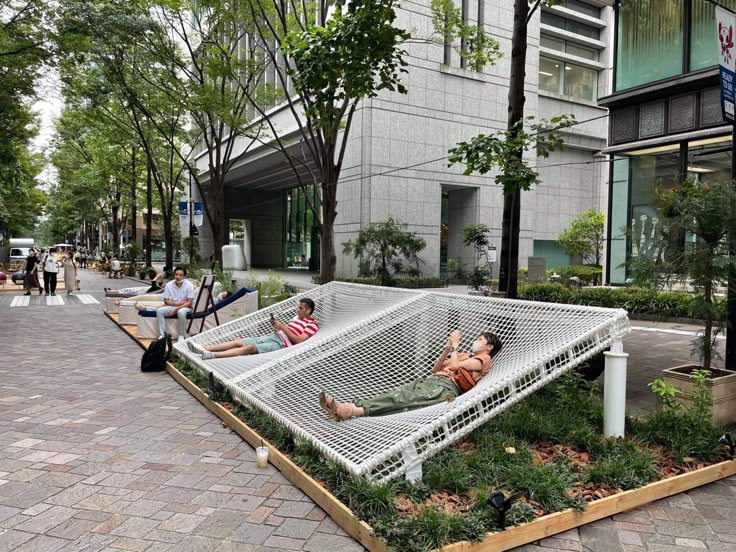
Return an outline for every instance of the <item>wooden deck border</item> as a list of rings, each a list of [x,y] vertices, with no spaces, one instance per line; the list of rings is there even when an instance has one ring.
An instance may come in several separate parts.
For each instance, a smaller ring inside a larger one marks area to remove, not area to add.
[[[481,542],[459,542],[444,546],[436,552],[499,552],[530,543],[619,513],[637,508],[650,503],[736,474],[736,460],[728,460],[702,469],[661,480],[639,488],[623,492],[588,503],[586,511],[578,512],[571,509],[543,516],[525,524],[508,528],[501,532],[491,533]],[[218,403],[211,401],[205,392],[195,385],[172,364],[167,363],[167,372],[192,395],[253,447],[260,446],[261,441],[269,447],[269,460],[282,474],[326,511],[341,528],[372,552],[389,552],[390,548],[384,541],[374,535],[370,526],[353,515],[351,511],[331,493],[297,466],[285,455],[261,437],[244,422]],[[118,323],[117,314],[104,313],[144,349],[154,340],[136,338],[134,326],[125,326]]]

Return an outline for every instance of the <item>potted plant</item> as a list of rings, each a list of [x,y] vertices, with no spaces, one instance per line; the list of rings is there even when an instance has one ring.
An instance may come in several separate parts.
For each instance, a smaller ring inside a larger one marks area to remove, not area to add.
[[[680,388],[676,392],[686,407],[693,402],[696,387],[701,388],[709,394],[713,423],[726,424],[736,421],[736,371],[712,367],[713,360],[720,358],[715,346],[717,336],[723,329],[726,316],[726,298],[717,293],[718,288],[727,285],[731,264],[728,252],[728,240],[736,231],[736,193],[730,181],[703,181],[688,179],[677,187],[659,192],[662,220],[660,247],[661,267],[669,278],[678,278],[683,284],[692,289],[695,297],[691,307],[693,317],[703,321],[703,329],[693,342],[693,348],[698,354],[701,364],[678,366],[664,370],[664,384]],[[699,377],[702,385],[696,385]]]

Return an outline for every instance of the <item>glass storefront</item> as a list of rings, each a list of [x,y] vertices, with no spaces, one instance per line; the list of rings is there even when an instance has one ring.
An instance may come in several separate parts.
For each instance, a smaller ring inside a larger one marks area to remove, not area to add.
[[[614,157],[612,172],[612,197],[610,213],[610,247],[609,252],[610,284],[624,284],[629,274],[627,267],[630,262],[643,257],[654,260],[663,258],[664,253],[660,239],[661,219],[656,199],[658,187],[670,188],[675,187],[686,178],[704,181],[731,180],[731,136],[725,136],[628,152]]]
[[[287,191],[286,219],[287,223],[286,256],[286,268],[301,268],[306,269],[310,267],[310,260],[312,256],[313,221],[314,219],[312,210],[309,206],[309,201],[313,205],[319,205],[319,198],[315,188],[310,187],[306,193],[310,194],[308,203],[304,190],[300,188],[292,189]]]

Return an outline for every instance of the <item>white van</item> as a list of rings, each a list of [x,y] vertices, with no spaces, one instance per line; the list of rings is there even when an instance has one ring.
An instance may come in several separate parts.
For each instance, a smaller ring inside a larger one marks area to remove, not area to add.
[[[10,249],[9,258],[11,263],[20,262],[25,261],[29,254],[30,248],[34,246],[34,242],[33,238],[10,238],[9,243]]]
[[[28,256],[31,248],[14,248],[16,247],[10,249],[10,263],[20,262],[24,262]]]

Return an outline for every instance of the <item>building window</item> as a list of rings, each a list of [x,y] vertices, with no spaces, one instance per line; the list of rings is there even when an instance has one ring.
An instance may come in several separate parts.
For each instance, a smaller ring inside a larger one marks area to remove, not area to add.
[[[542,34],[540,37],[541,41],[541,47],[559,51],[570,55],[588,59],[594,61],[598,61],[598,51],[592,48],[588,48],[556,37]]]
[[[562,4],[568,9],[582,14],[588,16],[598,19],[600,18],[600,8],[584,3],[578,0],[568,0]]]
[[[690,55],[690,70],[693,71],[718,64],[718,52],[715,37],[715,6],[708,2],[695,0],[692,4]],[[720,4],[731,9],[736,9],[736,0],[719,0]]]
[[[599,40],[600,36],[600,29],[562,17],[545,11],[541,15],[541,23],[553,27],[588,38]]]
[[[539,73],[539,87],[544,90],[578,99],[595,101],[596,80],[597,74],[595,70],[562,61],[540,56]]]
[[[616,89],[621,90],[683,73],[683,0],[652,0],[645,2],[638,0],[620,0],[618,6],[618,24],[616,78]]]

